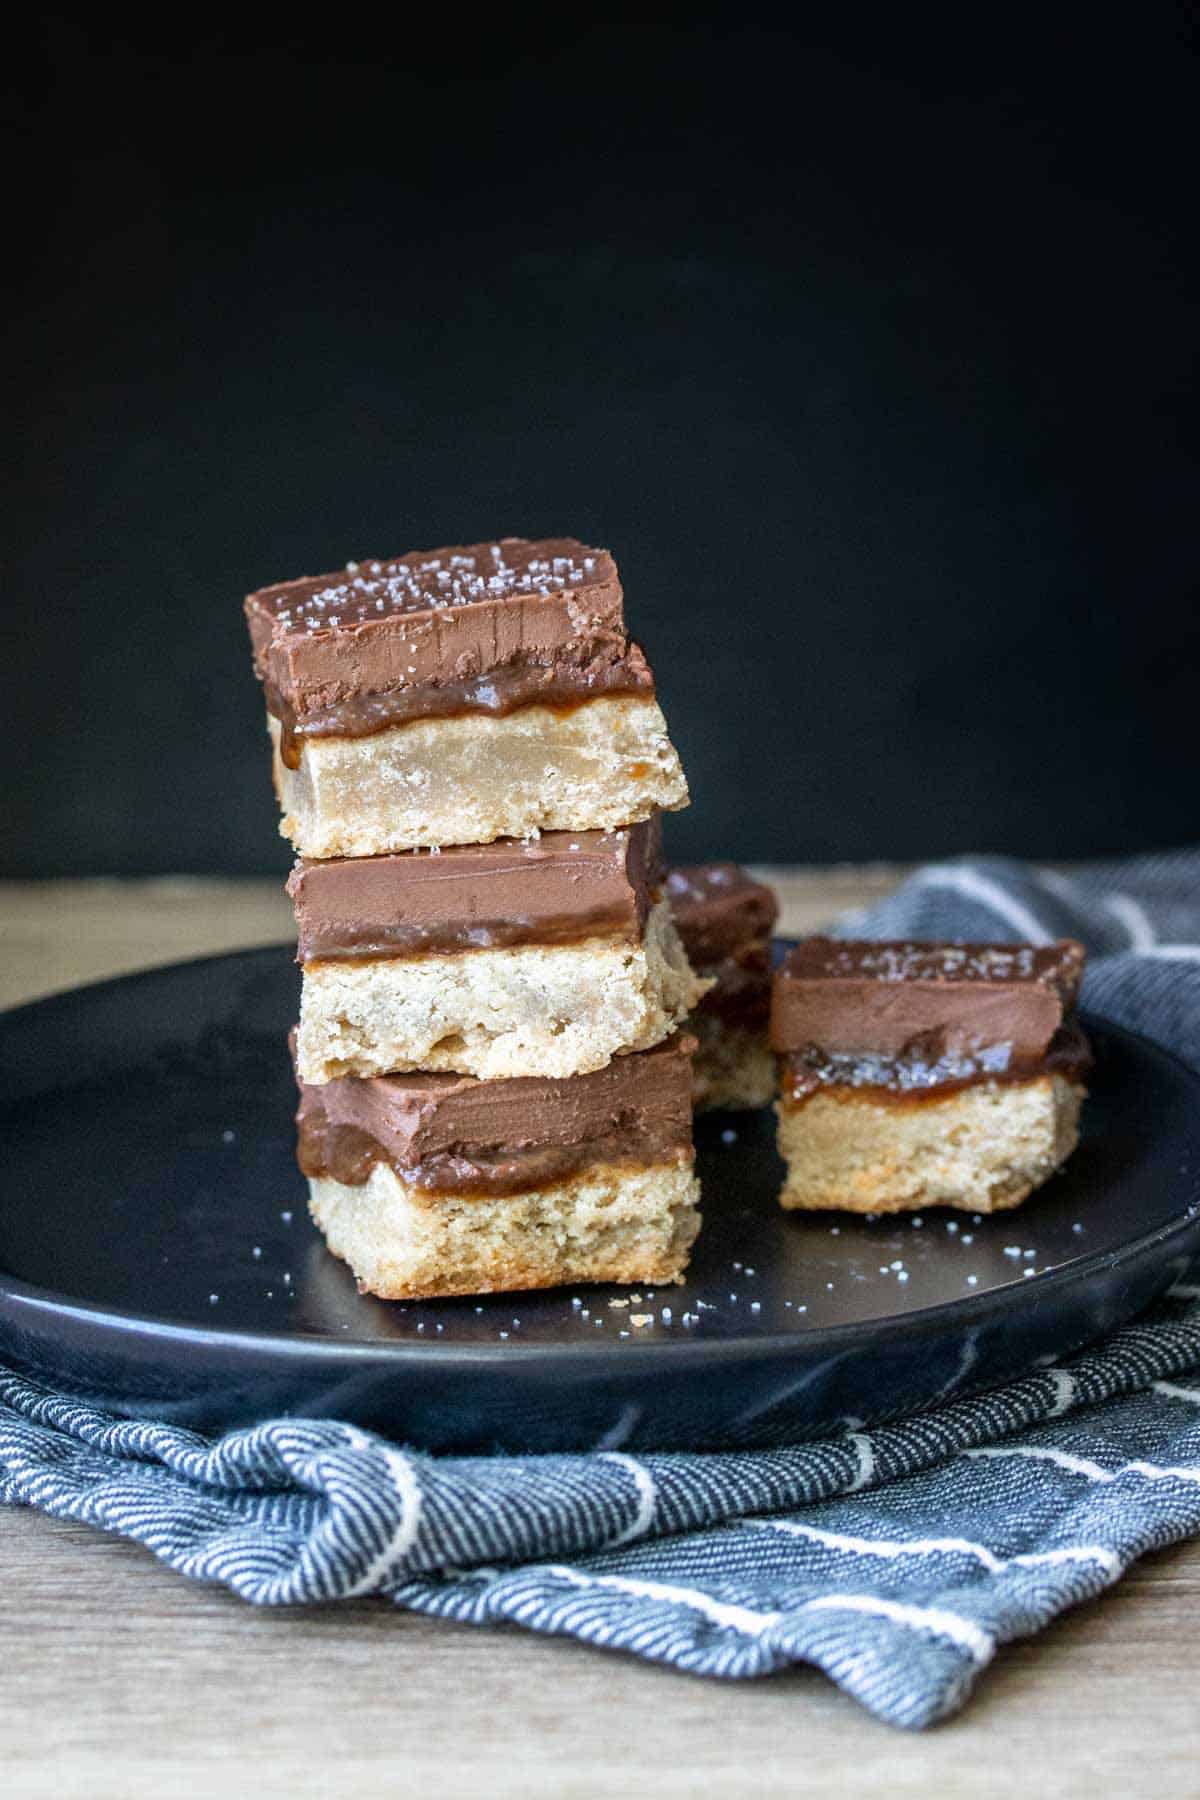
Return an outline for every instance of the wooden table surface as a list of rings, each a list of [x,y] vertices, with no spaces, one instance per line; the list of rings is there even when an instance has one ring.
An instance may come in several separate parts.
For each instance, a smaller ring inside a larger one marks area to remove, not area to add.
[[[188,1583],[130,1544],[26,1511],[0,1508],[0,1796],[132,1800],[178,1791],[192,1800],[209,1796],[511,1796],[750,1795],[945,1796],[1200,1795],[1200,1545],[1146,1558],[1113,1593],[1072,1613],[1039,1638],[1003,1650],[964,1715],[935,1731],[910,1737],[876,1723],[810,1668],[738,1685],[697,1680],[567,1641],[411,1618],[378,1601],[292,1611],[256,1611],[219,1590]],[[0,1005],[147,964],[287,937],[291,915],[275,883],[182,881],[135,883],[0,884]],[[838,910],[888,891],[894,871],[776,871],[785,931],[811,928]]]

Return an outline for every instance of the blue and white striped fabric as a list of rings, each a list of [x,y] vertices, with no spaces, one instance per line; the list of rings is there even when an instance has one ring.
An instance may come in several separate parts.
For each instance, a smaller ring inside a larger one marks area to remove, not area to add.
[[[992,1392],[896,1423],[793,1449],[701,1455],[430,1458],[333,1421],[277,1420],[212,1441],[172,1425],[124,1421],[0,1372],[0,1499],[87,1521],[141,1542],[185,1576],[223,1583],[255,1604],[293,1604],[377,1593],[407,1608],[479,1623],[504,1620],[626,1651],[696,1673],[735,1678],[765,1674],[799,1660],[816,1664],[882,1719],[914,1728],[954,1712],[998,1649],[1115,1582],[1137,1556],[1200,1531],[1200,1286],[1185,1283],[1149,1317],[1078,1358]],[[1183,853],[1094,869],[1069,880],[998,860],[953,862],[922,870],[893,899],[842,926],[877,935],[1044,939],[1072,933],[1092,947],[1087,1003],[1200,1061],[1200,855]]]

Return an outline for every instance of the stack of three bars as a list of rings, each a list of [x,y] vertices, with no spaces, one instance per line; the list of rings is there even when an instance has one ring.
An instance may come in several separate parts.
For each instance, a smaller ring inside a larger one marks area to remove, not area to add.
[[[677,1029],[708,987],[688,965],[663,887],[658,810],[682,808],[689,797],[642,652],[628,637],[613,559],[571,540],[505,540],[347,566],[346,573],[267,587],[245,602],[258,673],[265,688],[283,827],[300,856],[288,885],[297,914],[304,989],[293,1051],[300,1086],[299,1153],[315,1221],[367,1290],[389,1299],[536,1287],[571,1281],[665,1282],[680,1277],[698,1227],[691,1127],[692,1040]]]

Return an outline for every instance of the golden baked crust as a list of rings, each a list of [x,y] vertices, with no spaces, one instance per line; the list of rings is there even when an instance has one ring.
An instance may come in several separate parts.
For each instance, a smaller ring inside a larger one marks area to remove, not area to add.
[[[652,907],[641,944],[621,936],[589,939],[575,945],[523,946],[401,958],[328,961],[305,966],[296,1059],[302,1081],[319,1084],[349,1075],[364,1077],[422,1069],[454,1071],[489,1079],[536,1075],[565,1078],[604,1067],[616,1054],[647,1049],[667,1038],[708,986],[690,969],[666,901]]]
[[[349,1264],[361,1290],[385,1299],[417,1299],[600,1282],[659,1285],[681,1281],[699,1225],[699,1184],[689,1160],[636,1168],[597,1164],[564,1182],[522,1194],[493,1198],[437,1194],[407,1184],[387,1165],[376,1165],[363,1187],[348,1186],[330,1179],[310,1179],[310,1210],[331,1251]]]
[[[978,1082],[945,1095],[898,1102],[873,1098],[870,1089],[831,1086],[819,1090],[799,1105],[780,1101],[778,1144],[788,1170],[779,1201],[785,1209],[838,1210],[877,1214],[921,1210],[936,1206],[986,1213],[1015,1207],[1062,1165],[1077,1144],[1079,1114],[1087,1090],[1059,1075],[1045,1074],[1023,1082]]]
[[[649,818],[655,809],[678,810],[688,803],[687,785],[660,708],[653,698],[601,697],[564,712],[533,704],[503,716],[473,714],[418,720],[362,738],[317,737],[304,740],[298,770],[287,769],[279,754],[280,722],[267,717],[274,746],[274,776],[284,813],[280,831],[308,858],[358,857],[408,849],[526,837],[540,830],[610,830]]]

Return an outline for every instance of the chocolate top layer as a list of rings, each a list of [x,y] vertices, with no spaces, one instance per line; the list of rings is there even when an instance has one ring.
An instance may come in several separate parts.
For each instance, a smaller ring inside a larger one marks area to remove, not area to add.
[[[298,862],[288,882],[299,929],[298,960],[392,957],[520,945],[570,943],[604,933],[639,941],[661,872],[661,826],[658,817],[614,832],[549,832],[529,841],[500,840],[487,845],[446,847],[437,854],[415,851],[365,858]]]
[[[612,692],[653,692],[653,679],[640,651],[627,637],[617,568],[608,552],[568,539],[504,539],[494,544],[451,546],[387,560],[365,559],[337,573],[278,584],[250,594],[245,603],[257,674],[264,682],[268,707],[283,722],[287,735],[361,736],[413,718],[467,711],[501,712],[538,701],[563,706]]]
[[[734,957],[749,943],[769,937],[779,913],[774,892],[731,861],[672,867],[667,874],[667,896],[690,962],[699,969]]]
[[[617,1161],[642,1165],[691,1156],[691,1039],[678,1034],[651,1050],[615,1058],[603,1070],[561,1079],[527,1077],[486,1081],[451,1074],[425,1073],[346,1079],[316,1087],[301,1084],[298,1115],[301,1166],[310,1174],[327,1174],[355,1186],[365,1181],[374,1162],[385,1162],[410,1183],[441,1191],[495,1193],[512,1192],[562,1179],[590,1163]]]
[[[792,1052],[813,1047],[830,1054],[867,1053],[894,1058],[918,1043],[923,1058],[972,1058],[985,1049],[1007,1046],[1013,1064],[1042,1057],[1076,1001],[1085,959],[1084,947],[1069,939],[1048,946],[860,941],[813,937],[796,946],[774,977],[770,1041],[778,1051]]]
[[[430,615],[566,595],[571,600],[574,616],[594,622],[602,619],[620,631],[622,595],[614,560],[606,550],[591,548],[570,537],[535,540],[507,536],[497,542],[449,546],[388,559],[363,559],[333,573],[273,584],[247,596],[246,609],[256,647],[264,630],[275,644],[286,638],[321,638],[362,629],[388,632],[396,620],[424,620]]]

